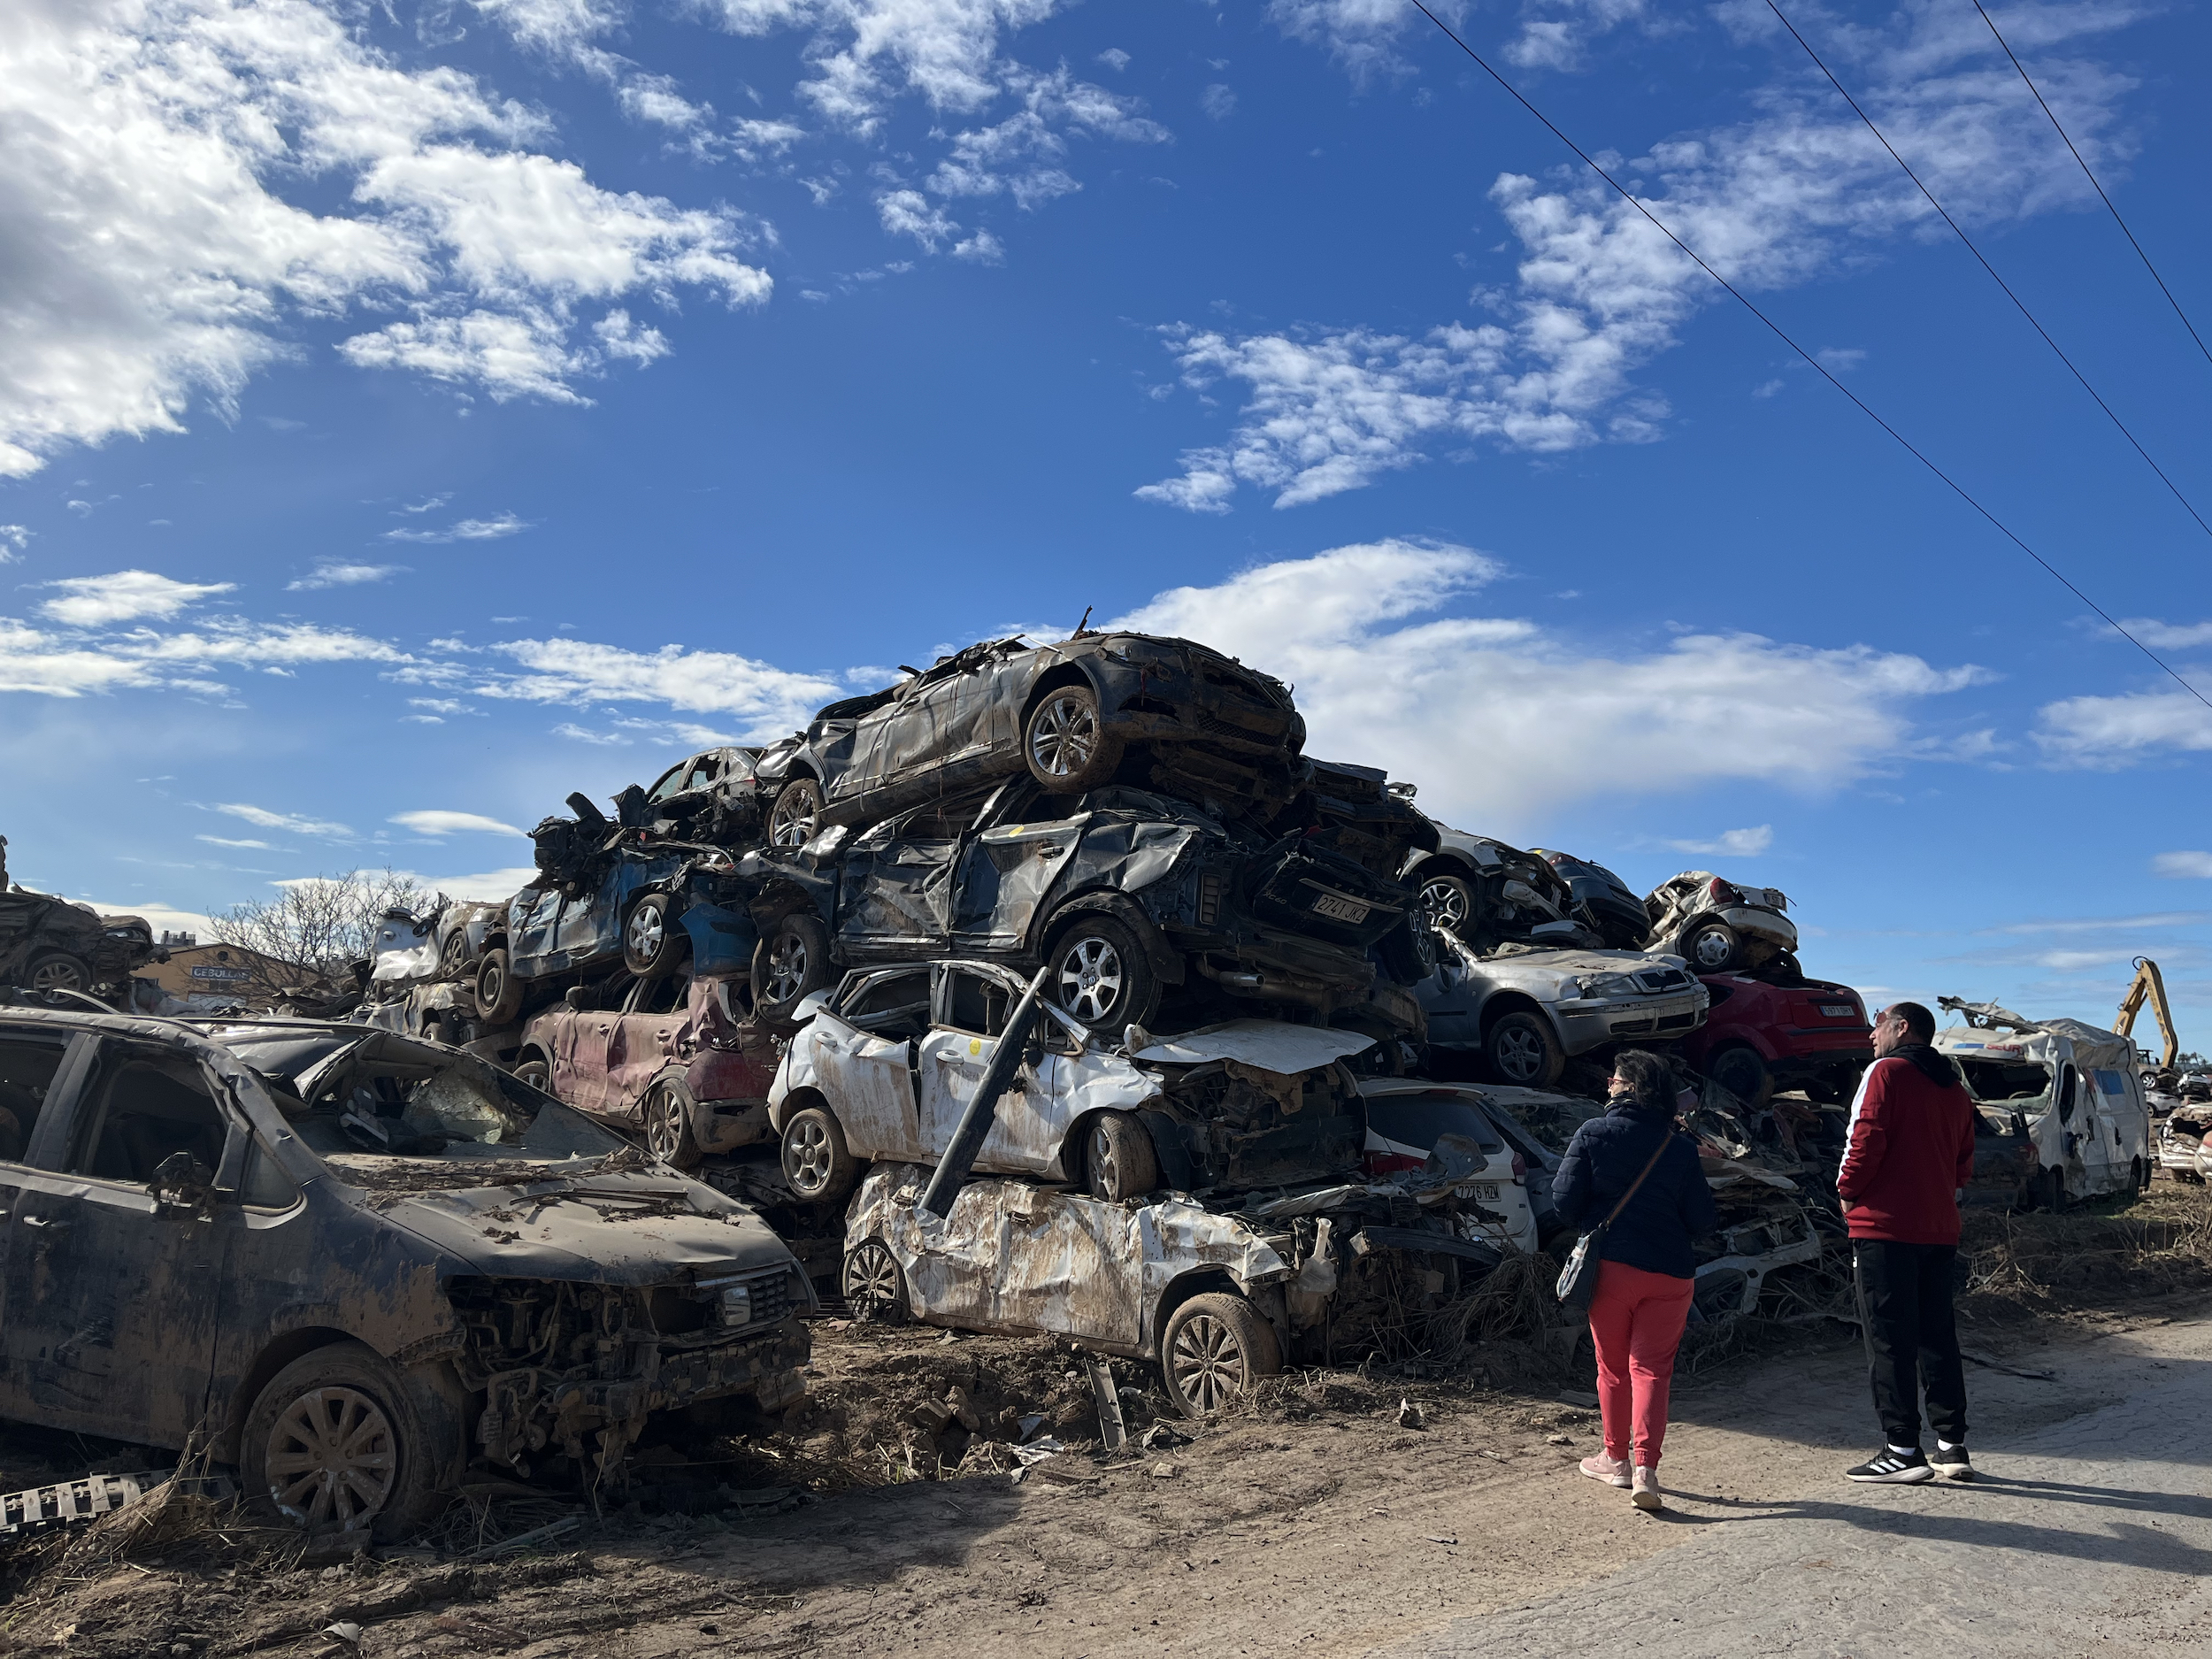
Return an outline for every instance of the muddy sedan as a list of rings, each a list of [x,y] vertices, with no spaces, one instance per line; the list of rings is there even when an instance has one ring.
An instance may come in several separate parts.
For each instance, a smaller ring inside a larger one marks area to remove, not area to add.
[[[244,1487],[304,1525],[394,1534],[433,1515],[470,1468],[619,1487],[628,1450],[654,1414],[680,1411],[698,1429],[740,1427],[801,1397],[812,1292],[789,1252],[746,1207],[651,1160],[558,1102],[474,1056],[386,1032],[313,1021],[188,1022],[0,1009],[0,1099],[19,1132],[0,1164],[4,1258],[0,1416],[50,1428],[173,1448],[209,1427],[217,1459],[237,1464]]]

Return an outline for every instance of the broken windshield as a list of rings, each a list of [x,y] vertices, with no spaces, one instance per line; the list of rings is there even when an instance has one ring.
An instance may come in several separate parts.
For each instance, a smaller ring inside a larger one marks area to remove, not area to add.
[[[2050,1068],[2038,1063],[2008,1061],[1953,1055],[1963,1072],[1968,1091],[1978,1102],[1994,1103],[2039,1100],[2047,1095],[2051,1087]]]

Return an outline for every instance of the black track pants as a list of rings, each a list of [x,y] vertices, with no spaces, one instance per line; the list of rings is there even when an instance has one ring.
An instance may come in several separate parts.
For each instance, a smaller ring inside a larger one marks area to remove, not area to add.
[[[1868,1356],[1874,1405],[1889,1443],[1901,1447],[1918,1446],[1921,1437],[1920,1394],[1924,1386],[1929,1422],[1941,1440],[1963,1445],[1967,1429],[1963,1368],[1956,1336],[1952,1297],[1953,1246],[1859,1240],[1853,1241],[1855,1286]]]

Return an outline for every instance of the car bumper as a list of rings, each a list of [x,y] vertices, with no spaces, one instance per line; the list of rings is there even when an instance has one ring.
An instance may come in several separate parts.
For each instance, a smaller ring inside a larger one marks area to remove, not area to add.
[[[1558,1008],[1558,1025],[1564,1050],[1572,1056],[1613,1043],[1668,1041],[1686,1035],[1703,1024],[1708,1001],[1701,987],[1693,991],[1662,995],[1617,999],[1603,1002],[1581,1002]]]
[[[1793,923],[1786,916],[1766,910],[1749,907],[1738,907],[1717,911],[1717,915],[1740,936],[1764,941],[1782,949],[1794,951],[1798,945],[1798,933]]]

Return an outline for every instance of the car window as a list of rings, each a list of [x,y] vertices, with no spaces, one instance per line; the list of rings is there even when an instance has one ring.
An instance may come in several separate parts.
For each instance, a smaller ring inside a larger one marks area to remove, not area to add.
[[[637,984],[629,997],[626,1011],[647,1016],[664,1017],[676,1013],[684,1008],[687,1001],[690,980],[688,974],[668,973]]]
[[[266,1210],[288,1210],[300,1196],[297,1186],[256,1135],[250,1145],[239,1194],[240,1202],[249,1208]]]
[[[2094,1073],[2099,1092],[2115,1102],[2124,1102],[2128,1096],[2126,1082],[2122,1072],[2110,1069],[2099,1069]]]
[[[1954,1056],[1962,1071],[1970,1092],[1976,1100],[1987,1102],[2038,1100],[2048,1094],[2052,1076],[2047,1067],[2034,1063],[2011,1062]]]
[[[947,1024],[954,1028],[974,1034],[995,1037],[1002,1030],[1011,1001],[1010,991],[997,981],[956,967],[948,972]]]
[[[839,1012],[846,1023],[880,1036],[894,1038],[919,1036],[929,1025],[929,971],[925,967],[884,974],[864,983]]]
[[[662,775],[648,794],[648,801],[657,803],[664,801],[680,791],[687,765],[680,763]]]
[[[82,1097],[65,1168],[71,1173],[142,1186],[153,1179],[157,1166],[176,1152],[189,1152],[211,1174],[219,1165],[227,1125],[199,1065],[184,1056],[111,1044],[104,1045]]]
[[[20,1162],[24,1157],[67,1046],[65,1038],[8,1036],[0,1039],[0,1161]]]
[[[718,757],[709,754],[699,757],[690,768],[683,786],[686,792],[704,788],[712,784],[720,772],[720,763]]]

